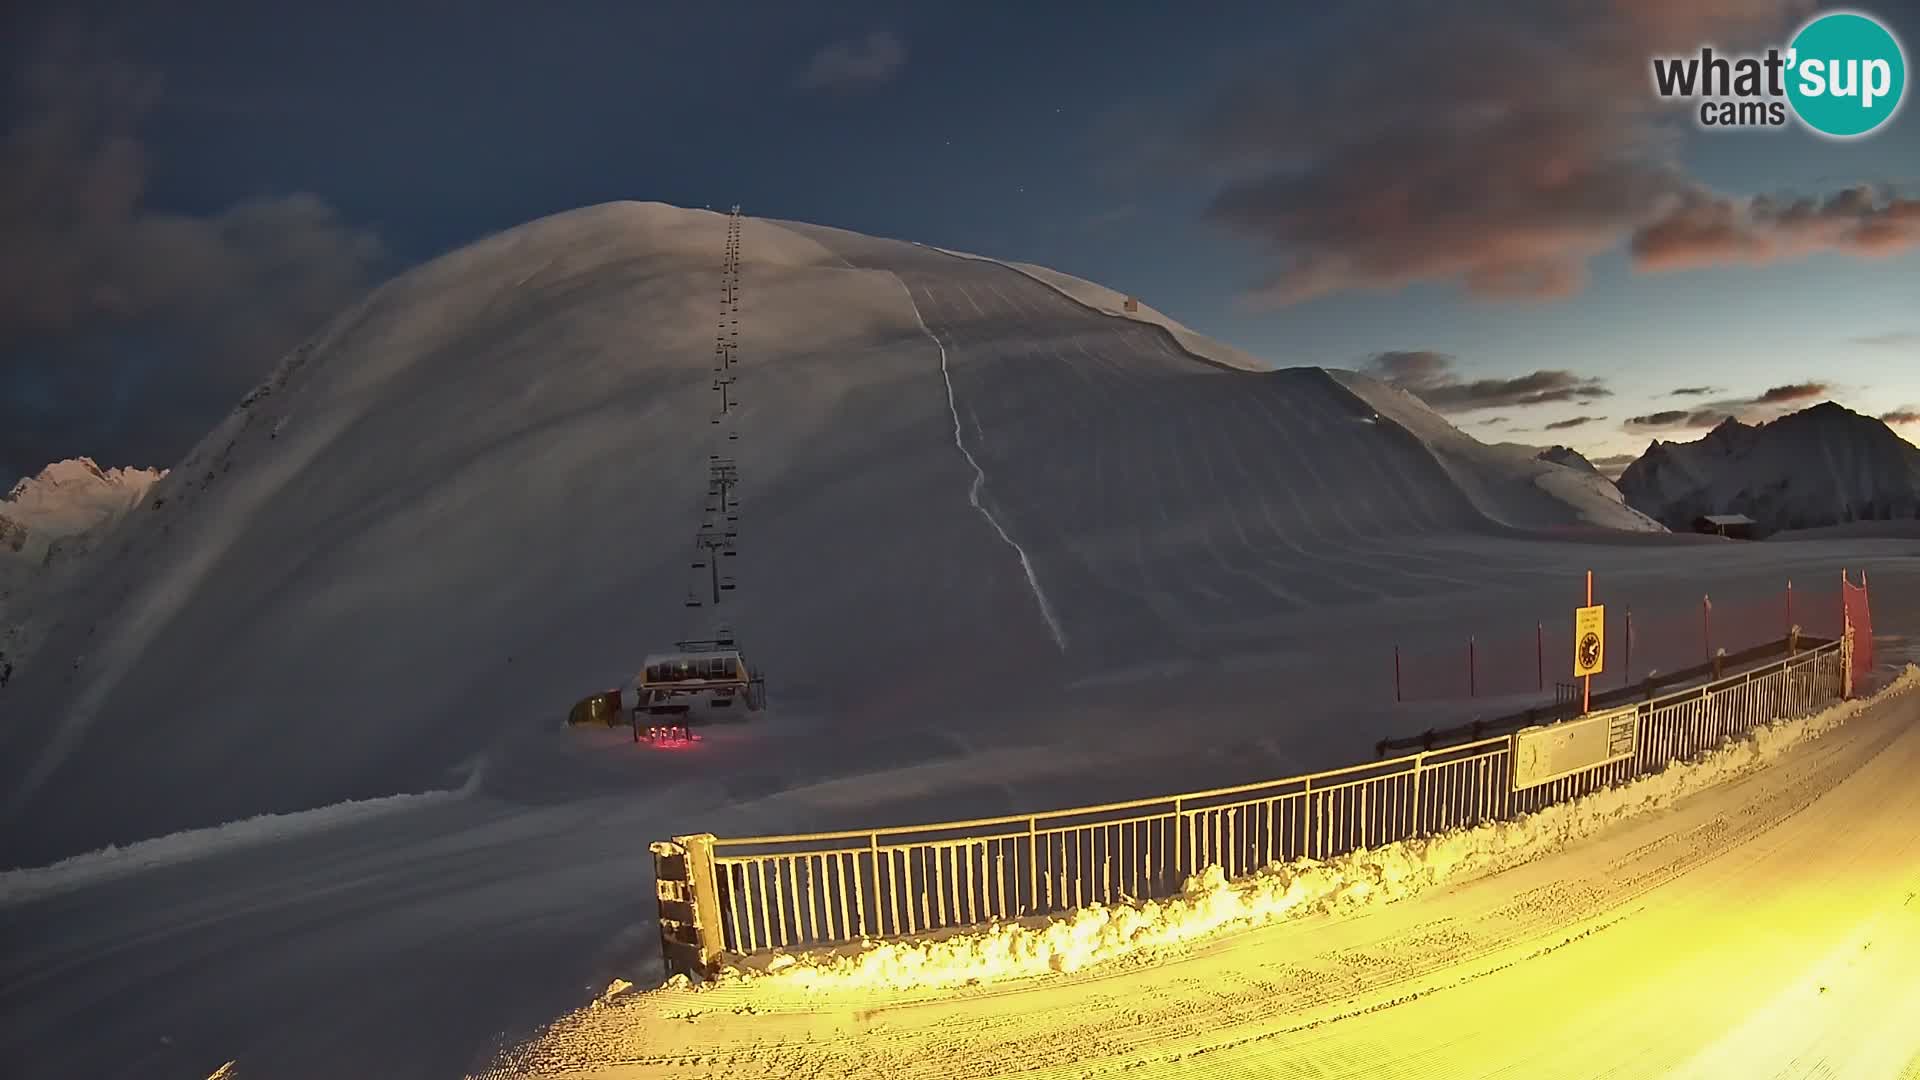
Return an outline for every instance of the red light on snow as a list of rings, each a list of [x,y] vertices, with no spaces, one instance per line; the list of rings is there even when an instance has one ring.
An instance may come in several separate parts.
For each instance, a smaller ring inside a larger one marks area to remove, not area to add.
[[[648,728],[646,742],[657,749],[685,749],[700,741],[702,737],[684,728],[655,726]]]

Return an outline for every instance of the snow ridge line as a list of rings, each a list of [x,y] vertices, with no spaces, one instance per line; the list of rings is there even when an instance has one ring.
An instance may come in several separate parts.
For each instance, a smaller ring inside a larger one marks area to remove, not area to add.
[[[1287,369],[1271,364],[1263,369],[1249,369],[1199,353],[1182,342],[1170,327],[1158,322],[1103,310],[1071,294],[1060,286],[1005,260],[925,245],[917,245],[953,258],[994,265],[1041,285],[1076,306],[1094,315],[1158,333],[1173,349],[1199,364],[1225,371],[1259,375]]]
[[[897,274],[892,274],[906,295],[920,328],[939,350],[940,368],[953,421],[954,443],[975,473],[968,495],[969,502],[992,526],[1004,542],[1015,551],[1031,591],[1035,597],[1041,614],[1058,648],[1064,653],[1067,648],[1067,637],[1040,585],[1028,554],[1009,534],[999,521],[983,503],[980,496],[986,481],[985,471],[965,445],[955,391],[944,345],[926,324],[907,285]]]
[[[278,814],[262,814],[214,826],[185,830],[120,846],[114,845],[73,856],[46,866],[0,871],[0,909],[166,866],[190,862],[217,853],[264,844],[384,816],[391,813],[463,799],[477,792],[485,771],[482,758],[464,764],[467,774],[460,787],[344,801],[326,806]]]

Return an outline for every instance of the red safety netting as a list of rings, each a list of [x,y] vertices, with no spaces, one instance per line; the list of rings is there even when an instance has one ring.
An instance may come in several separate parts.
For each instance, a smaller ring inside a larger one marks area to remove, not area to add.
[[[1866,573],[1862,571],[1860,584],[1856,586],[1843,574],[1844,613],[1847,625],[1851,627],[1854,637],[1852,658],[1853,678],[1856,687],[1860,687],[1872,673],[1874,666],[1873,633]]]
[[[1806,637],[1839,638],[1844,624],[1843,599],[1837,591],[1788,586],[1769,593],[1638,598],[1636,603],[1596,595],[1596,602],[1607,604],[1605,659],[1602,673],[1594,677],[1595,689],[1611,689],[1658,674],[1710,663],[1717,653],[1731,655],[1784,638],[1795,624]],[[1390,658],[1394,698],[1403,702],[1505,697],[1554,698],[1578,693],[1573,672],[1573,613],[1561,618],[1524,627],[1503,626],[1465,627],[1457,640],[1434,644],[1430,637],[1416,646],[1396,645]]]

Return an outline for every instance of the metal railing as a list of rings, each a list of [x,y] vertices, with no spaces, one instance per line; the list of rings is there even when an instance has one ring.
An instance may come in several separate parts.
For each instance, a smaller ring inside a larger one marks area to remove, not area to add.
[[[904,937],[1176,894],[1191,875],[1216,865],[1230,878],[1304,856],[1319,859],[1526,813],[1662,768],[1773,719],[1800,715],[1850,694],[1850,637],[1715,682],[1637,703],[1632,754],[1534,787],[1515,789],[1512,756],[1517,734],[1269,782],[1057,811],[906,827],[744,838],[681,837],[654,850],[688,858],[660,863],[684,869],[685,881],[660,880],[663,937],[673,936],[668,967],[710,970],[720,955],[827,946],[861,938]]]

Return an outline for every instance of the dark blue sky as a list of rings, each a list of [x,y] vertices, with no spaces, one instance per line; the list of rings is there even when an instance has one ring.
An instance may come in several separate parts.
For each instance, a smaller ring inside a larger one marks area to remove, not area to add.
[[[1480,436],[1567,442],[1604,455],[1691,433],[1714,409],[1751,416],[1823,395],[1878,414],[1920,405],[1920,214],[1920,119],[1911,108],[1871,139],[1835,144],[1799,130],[1713,133],[1650,101],[1648,52],[1724,42],[1780,43],[1802,16],[1784,0],[1488,0],[1425,15],[1405,4],[1165,4],[468,2],[299,5],[228,0],[164,6],[78,2],[8,7],[8,171],[0,222],[29,237],[0,268],[15,297],[0,313],[0,477],[83,452],[110,464],[168,464],[323,316],[379,277],[493,231],[564,209],[620,197],[725,206],[1050,265],[1139,295],[1185,322],[1283,364],[1380,365],[1450,406]],[[1673,410],[1673,388],[1712,386],[1690,418],[1628,423]],[[1920,20],[1909,1],[1868,7],[1916,43]],[[1828,209],[1795,219],[1747,201],[1758,194]],[[1734,241],[1706,227],[1730,214],[1741,226]],[[1763,403],[1764,390],[1808,386]]]

